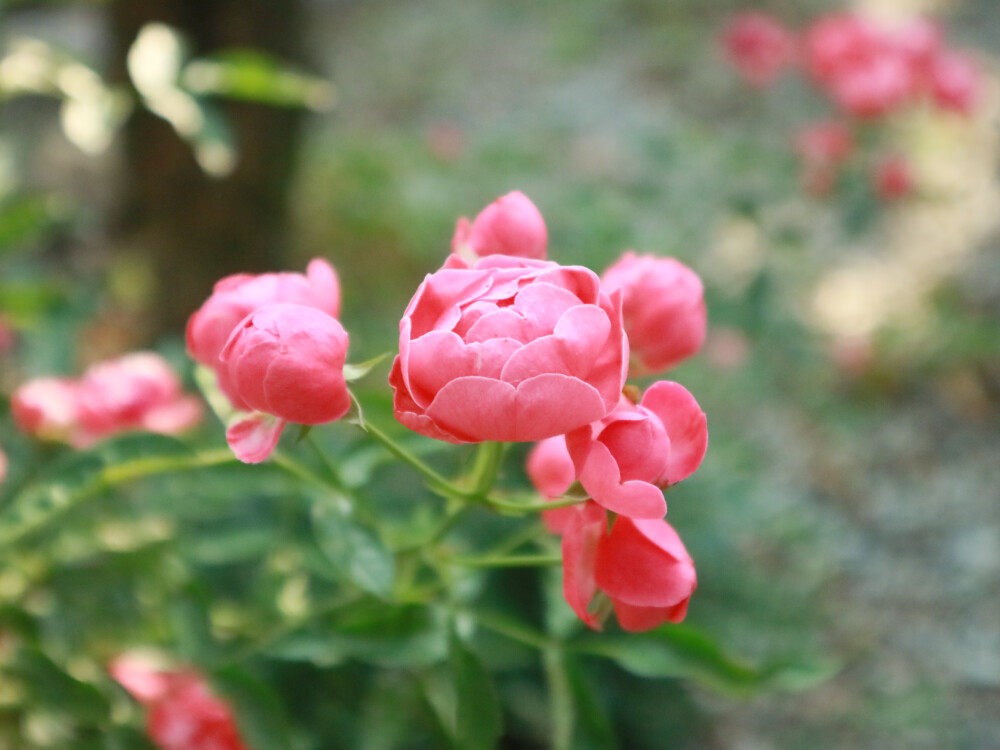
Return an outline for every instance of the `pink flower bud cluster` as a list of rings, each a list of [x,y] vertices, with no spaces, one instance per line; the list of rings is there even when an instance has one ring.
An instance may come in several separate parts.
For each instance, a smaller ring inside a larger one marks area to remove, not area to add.
[[[853,145],[852,131],[857,123],[875,121],[919,104],[965,116],[972,115],[981,98],[983,86],[981,71],[972,56],[945,46],[941,27],[927,18],[915,18],[903,23],[887,24],[857,13],[830,13],[817,18],[798,36],[776,19],[759,11],[734,15],[722,33],[722,43],[728,60],[747,83],[758,88],[769,84],[784,70],[798,69],[839,113],[837,119],[803,129],[795,141],[802,164],[803,185],[809,192],[822,195],[834,189],[840,167],[853,153],[853,148],[836,145],[844,140]],[[883,200],[893,200],[911,191],[914,179],[906,162],[900,155],[876,158],[870,169],[873,190]],[[824,134],[831,137],[824,147],[822,140]]]
[[[140,656],[124,654],[108,665],[111,676],[147,709],[146,732],[151,741],[162,750],[249,750],[242,740],[230,707],[212,692],[205,680],[193,669],[160,670]]]
[[[112,435],[131,430],[141,430],[164,434],[177,434],[195,425],[202,415],[201,401],[183,393],[178,376],[160,355],[150,352],[137,352],[91,366],[80,378],[44,377],[26,382],[13,393],[11,404],[13,417],[21,429],[39,439],[66,442],[78,448],[86,448]]]
[[[311,260],[305,274],[292,273],[238,274],[218,281],[211,296],[189,319],[186,335],[190,356],[214,372],[218,386],[238,413],[227,429],[227,441],[239,459],[250,464],[262,461],[273,451],[287,422],[312,425],[339,420],[350,409],[350,398],[343,372],[349,338],[337,318],[340,310],[340,287],[335,271],[324,259]]]
[[[471,224],[460,220],[452,244],[453,252],[440,270],[427,276],[409,304],[400,323],[400,349],[390,376],[397,420],[421,434],[448,442],[541,441],[530,454],[527,471],[544,497],[557,498],[577,480],[591,499],[584,505],[546,512],[546,523],[563,536],[564,590],[568,603],[589,626],[598,627],[601,619],[588,609],[599,589],[610,600],[624,629],[640,630],[682,619],[696,580],[693,564],[673,529],[663,519],[666,509],[662,489],[687,477],[699,466],[707,448],[706,417],[691,394],[677,383],[658,381],[637,404],[622,395],[627,376],[659,373],[697,352],[705,338],[706,318],[701,279],[677,260],[627,253],[600,277],[588,269],[544,260],[548,234],[538,209],[521,193],[510,193],[484,209]],[[618,514],[609,530],[608,513]]]

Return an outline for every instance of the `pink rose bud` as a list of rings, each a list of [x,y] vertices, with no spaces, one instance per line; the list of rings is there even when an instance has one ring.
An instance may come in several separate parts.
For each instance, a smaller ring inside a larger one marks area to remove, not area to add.
[[[565,437],[560,435],[541,441],[534,446],[528,456],[526,464],[526,472],[533,485],[540,494],[547,499],[554,499],[564,494],[576,479],[575,467],[566,447]],[[565,507],[542,512],[542,519],[549,531],[555,534],[562,534],[573,512],[573,507]]]
[[[350,408],[350,399],[343,371],[348,345],[348,334],[335,318],[317,309],[296,304],[281,303],[264,306],[247,316],[234,330],[220,356],[239,397],[253,410],[270,414],[287,421],[312,425],[334,421],[344,416]]]
[[[115,659],[109,667],[109,672],[131,695],[148,709],[146,731],[153,743],[162,750],[247,750],[240,736],[230,707],[213,693],[203,678],[191,669],[169,670],[156,668],[149,660],[140,656],[125,654]]]
[[[75,444],[79,446],[90,444],[107,436],[128,430],[137,429],[166,434],[176,434],[192,427],[200,420],[203,411],[200,400],[184,394],[178,377],[164,358],[152,352],[138,352],[92,366],[83,375],[78,384],[78,395],[80,435]]]
[[[662,518],[667,510],[661,489],[684,479],[698,468],[706,452],[708,438],[706,417],[691,394],[676,382],[659,381],[649,388],[638,406],[623,398],[615,411],[600,421],[566,434],[566,445],[583,488],[597,503],[616,513],[635,518]]]
[[[600,611],[591,611],[591,602],[600,590],[610,600],[622,629],[635,632],[652,629],[666,622],[678,623],[684,619],[689,600],[697,585],[694,564],[677,534],[667,522],[661,519],[633,519],[618,515],[609,534],[606,510],[591,502],[576,508],[562,538],[564,598],[581,620],[595,630],[601,628]]]
[[[216,283],[212,294],[188,321],[186,335],[188,352],[193,359],[215,371],[220,389],[229,397],[235,408],[246,410],[246,404],[240,400],[228,376],[227,369],[219,362],[219,356],[235,327],[250,313],[264,305],[283,302],[309,306],[337,318],[340,310],[340,290],[335,270],[326,260],[316,258],[310,262],[305,275],[297,273],[269,273],[257,275],[240,274],[227,277]]]
[[[634,375],[652,374],[665,371],[698,352],[705,338],[707,319],[702,282],[696,273],[675,259],[636,254],[630,251],[603,273],[602,288],[609,294],[621,289],[623,296],[623,317],[632,356],[631,368]]]
[[[475,258],[493,255],[504,255],[542,260],[546,257],[547,231],[542,215],[532,201],[519,191],[514,191],[499,198],[480,212],[471,224],[464,217],[459,219],[452,241],[452,252],[474,262]]]
[[[595,274],[587,268],[505,256],[487,256],[470,268],[446,268],[427,276],[409,304],[400,323],[400,350],[390,374],[397,420],[423,435],[452,442],[509,441],[536,441],[568,432],[605,416],[616,406],[627,373],[628,343],[622,327],[620,295],[605,295]]]
[[[793,34],[774,18],[765,13],[751,11],[737,14],[729,23],[723,33],[722,42],[726,56],[744,80],[752,86],[763,87],[773,82],[783,69],[794,63],[796,52],[796,44]]]
[[[78,430],[79,410],[79,389],[76,382],[67,378],[44,377],[31,380],[17,388],[11,398],[11,409],[14,420],[23,431],[39,439],[55,441],[72,442]]]
[[[912,191],[914,184],[914,178],[908,162],[900,156],[892,156],[882,160],[876,164],[873,175],[874,188],[877,195],[885,201],[892,201],[902,198]]]
[[[928,86],[932,100],[939,108],[967,116],[973,112],[980,98],[982,87],[982,76],[978,66],[973,59],[963,53],[950,51],[939,54],[930,65]]]

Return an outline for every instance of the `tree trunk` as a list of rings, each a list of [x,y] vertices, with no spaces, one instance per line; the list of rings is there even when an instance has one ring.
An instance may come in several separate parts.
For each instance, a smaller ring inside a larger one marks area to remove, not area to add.
[[[126,126],[121,214],[113,219],[115,243],[124,253],[138,253],[152,265],[157,286],[150,304],[149,327],[144,336],[148,341],[164,333],[181,331],[188,316],[203,302],[215,280],[233,272],[272,270],[282,267],[286,248],[285,233],[288,217],[288,192],[303,113],[294,110],[243,103],[225,103],[225,111],[237,141],[238,163],[232,174],[222,178],[210,177],[197,165],[192,152],[165,121],[143,109],[137,109]],[[302,12],[300,0],[117,0],[110,10],[121,70],[115,72],[123,77],[126,52],[144,23],[163,22],[179,29],[190,38],[195,56],[230,47],[248,47],[301,63],[300,23]]]

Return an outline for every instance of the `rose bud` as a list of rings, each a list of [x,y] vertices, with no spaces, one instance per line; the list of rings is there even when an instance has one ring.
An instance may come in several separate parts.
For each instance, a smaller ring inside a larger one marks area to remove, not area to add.
[[[706,452],[708,436],[705,416],[692,395],[676,382],[659,381],[648,389],[640,404],[636,405],[623,398],[616,410],[603,419],[567,434],[566,445],[581,484],[593,500],[613,512],[636,518],[662,518],[667,509],[661,489],[684,479],[698,468]]]
[[[493,255],[504,255],[542,260],[546,257],[547,231],[542,215],[532,201],[519,191],[514,191],[499,198],[480,212],[471,224],[463,217],[458,221],[452,241],[452,253],[472,262],[478,257]]]
[[[698,351],[704,342],[707,325],[707,316],[702,282],[696,273],[675,259],[646,255],[638,255],[630,251],[605,271],[602,277],[602,288],[609,294],[620,289],[623,294],[623,318],[632,356],[631,369],[634,375],[653,374],[665,371]]]
[[[591,611],[592,600],[600,590],[610,600],[622,629],[635,632],[652,629],[666,622],[678,623],[684,619],[689,600],[698,585],[694,565],[679,537],[670,525],[662,519],[631,519],[622,515],[616,518],[609,534],[606,510],[590,501],[582,507],[576,507],[562,539],[564,598],[581,620],[596,631],[601,627],[601,611]]]
[[[576,479],[575,467],[566,447],[565,437],[560,435],[539,442],[531,449],[526,462],[526,472],[533,485],[540,494],[547,499],[554,499],[565,493]],[[572,506],[542,512],[542,519],[549,531],[555,534],[562,534],[573,510]]]
[[[344,416],[351,405],[343,371],[348,345],[348,335],[336,319],[320,310],[302,305],[283,303],[267,305],[250,314],[233,331],[220,356],[238,396],[253,410],[273,415],[285,421],[313,425],[334,421]]]
[[[275,303],[293,303],[318,309],[334,317],[340,314],[340,290],[335,270],[326,260],[316,258],[309,263],[306,274],[292,273],[239,274],[227,277],[216,283],[212,294],[187,322],[186,337],[188,352],[193,359],[215,371],[220,389],[227,395],[236,409],[246,409],[246,404],[240,400],[228,378],[227,370],[219,361],[219,356],[233,330],[248,314],[265,305]]]
[[[409,428],[427,436],[452,442],[509,441],[536,441],[562,434],[603,417],[616,406],[626,375],[628,344],[621,323],[620,296],[602,293],[597,276],[587,268],[503,256],[487,256],[470,268],[446,268],[427,276],[409,304],[400,323],[400,350],[390,374],[396,418]]]

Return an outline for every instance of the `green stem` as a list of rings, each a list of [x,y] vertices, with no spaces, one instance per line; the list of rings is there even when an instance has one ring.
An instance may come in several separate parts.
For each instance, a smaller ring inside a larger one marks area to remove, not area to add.
[[[305,482],[327,490],[333,489],[342,493],[342,488],[331,481],[324,479],[311,471],[301,464],[279,450],[274,450],[270,457],[273,464],[287,473]]]
[[[530,502],[526,503],[503,500],[494,496],[487,496],[482,498],[482,502],[489,507],[501,512],[513,513],[521,515],[567,507],[584,503],[588,498],[572,497],[540,502]]]
[[[464,567],[486,568],[493,567],[519,567],[542,566],[553,566],[562,564],[562,555],[533,554],[535,555],[523,555],[493,556],[467,557],[457,556],[445,558],[445,562],[449,564]]]
[[[537,649],[544,650],[559,645],[546,635],[505,616],[481,611],[465,610],[467,614],[471,615],[480,626],[513,640]]]
[[[317,443],[312,433],[309,433],[305,439],[312,451],[323,467],[330,481],[331,486],[343,492],[347,491],[345,483],[338,467],[320,447]]]
[[[448,497],[454,497],[462,499],[468,499],[470,494],[456,487],[444,477],[396,442],[369,421],[365,420],[358,423],[361,428],[379,442],[391,453],[416,471],[427,480],[431,489]]]
[[[574,715],[574,706],[571,687],[565,664],[565,655],[561,648],[552,645],[541,652],[549,691],[551,724],[551,750],[572,750]]]
[[[484,499],[495,483],[507,444],[493,441],[480,443],[476,456],[471,476],[471,494],[475,497]]]
[[[14,515],[13,524],[0,526],[0,548],[15,544],[26,536],[43,528],[86,501],[120,484],[138,479],[164,474],[208,467],[238,461],[230,450],[226,449],[199,453],[192,456],[144,457],[105,467],[90,479],[72,490],[60,484],[53,484],[46,488],[38,488],[34,498],[30,497],[31,487],[14,499],[4,516]]]

